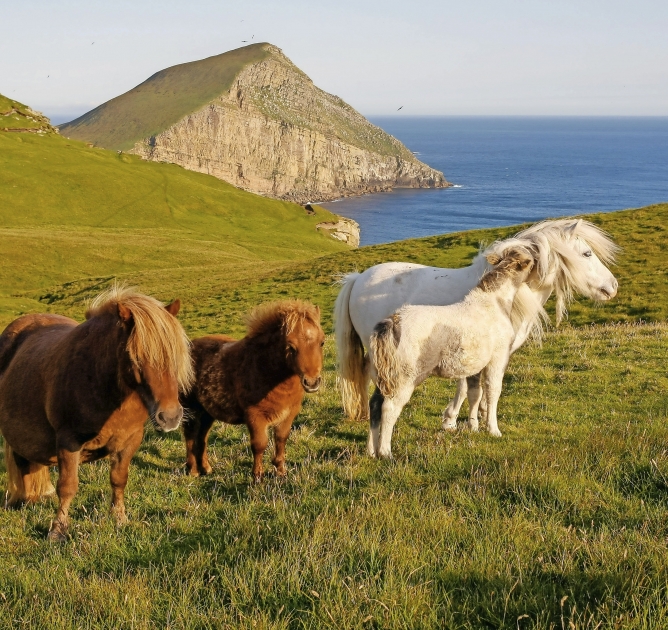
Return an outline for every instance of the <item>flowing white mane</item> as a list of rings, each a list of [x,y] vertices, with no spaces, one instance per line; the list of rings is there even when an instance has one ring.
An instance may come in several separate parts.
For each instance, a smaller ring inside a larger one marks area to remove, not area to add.
[[[558,325],[567,313],[567,306],[572,301],[574,293],[588,293],[585,276],[587,260],[574,246],[576,239],[580,239],[590,247],[602,263],[607,264],[613,263],[619,248],[605,232],[590,222],[580,219],[567,218],[540,222],[520,232],[511,238],[495,242],[484,250],[481,255],[486,257],[492,254],[499,256],[511,246],[524,246],[535,252],[539,280],[541,284],[549,279],[554,288],[556,299],[556,319]],[[518,292],[518,298],[525,299],[527,291]],[[536,325],[540,326],[540,318],[537,313]]]

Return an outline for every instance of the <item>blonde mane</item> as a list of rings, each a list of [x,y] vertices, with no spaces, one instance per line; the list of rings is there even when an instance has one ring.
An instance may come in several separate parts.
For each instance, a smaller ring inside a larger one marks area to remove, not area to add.
[[[319,327],[320,319],[320,313],[317,307],[309,303],[299,300],[282,300],[259,305],[252,310],[246,317],[247,335],[251,338],[280,327],[284,335],[289,335],[301,321],[305,321]]]
[[[586,261],[569,242],[576,238],[580,239],[590,247],[602,263],[608,265],[614,262],[616,255],[620,249],[605,232],[590,222],[575,218],[542,221],[518,233],[514,237],[493,243],[481,253],[485,256],[494,255],[501,256],[510,247],[524,246],[535,253],[539,281],[541,285],[548,277],[553,277],[554,290],[556,298],[556,318],[557,326],[566,315],[568,305],[573,299],[574,292],[587,293],[585,277]]]
[[[94,299],[87,310],[86,317],[89,318],[108,310],[112,306],[122,305],[130,311],[133,317],[134,325],[127,344],[127,349],[132,362],[138,369],[143,364],[175,376],[182,390],[187,391],[194,381],[194,373],[190,352],[190,342],[179,321],[167,311],[162,303],[152,297],[139,293],[135,288],[115,284]]]

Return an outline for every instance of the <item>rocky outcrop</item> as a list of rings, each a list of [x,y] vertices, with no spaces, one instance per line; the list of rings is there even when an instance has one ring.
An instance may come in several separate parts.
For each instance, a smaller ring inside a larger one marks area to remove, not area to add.
[[[359,247],[360,241],[360,228],[358,223],[351,219],[340,216],[338,222],[321,222],[316,225],[316,229],[324,231],[334,238],[344,242],[354,248]]]
[[[340,99],[321,90],[276,47],[265,44],[270,54],[261,61],[249,64],[237,76],[228,90],[202,108],[188,115],[162,132],[138,142],[131,151],[148,160],[172,162],[191,170],[210,174],[251,192],[301,203],[330,200],[345,196],[384,191],[397,187],[428,188],[449,186],[443,174],[418,161],[405,146],[368,121]]]

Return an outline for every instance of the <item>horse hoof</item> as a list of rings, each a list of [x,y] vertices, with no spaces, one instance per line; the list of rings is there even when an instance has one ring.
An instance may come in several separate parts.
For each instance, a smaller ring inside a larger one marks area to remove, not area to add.
[[[455,432],[457,429],[457,424],[456,419],[454,423],[450,422],[444,422],[442,425],[442,429],[447,432]]]
[[[502,437],[502,434],[499,429],[489,430],[490,435],[491,435],[498,438]]]
[[[63,543],[67,542],[67,535],[59,526],[54,527],[48,532],[47,539],[50,543]]]

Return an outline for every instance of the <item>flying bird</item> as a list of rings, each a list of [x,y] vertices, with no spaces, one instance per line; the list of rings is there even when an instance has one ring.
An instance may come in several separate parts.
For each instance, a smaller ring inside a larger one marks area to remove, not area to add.
[[[403,107],[404,106],[400,106],[397,111],[401,110]]]
[[[94,45],[95,41],[94,43],[93,41],[91,45]]]

